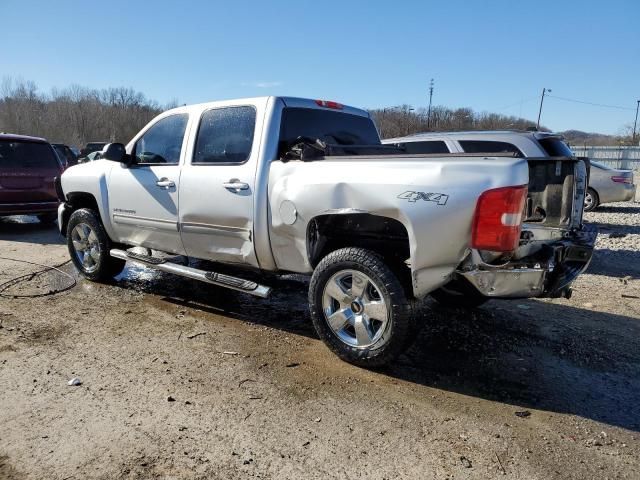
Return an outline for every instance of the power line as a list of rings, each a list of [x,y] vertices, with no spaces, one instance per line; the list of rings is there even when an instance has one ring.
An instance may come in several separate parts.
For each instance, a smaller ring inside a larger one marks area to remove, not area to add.
[[[600,107],[607,108],[619,109],[624,110],[635,110],[635,108],[621,106],[613,105],[602,104],[573,99],[549,94],[546,94],[546,96],[557,99],[570,102],[583,104]]]
[[[538,98],[537,94],[536,96],[535,96],[520,100],[520,101],[512,103],[506,106],[496,109],[498,111],[503,111],[511,108],[514,107],[528,103]]]

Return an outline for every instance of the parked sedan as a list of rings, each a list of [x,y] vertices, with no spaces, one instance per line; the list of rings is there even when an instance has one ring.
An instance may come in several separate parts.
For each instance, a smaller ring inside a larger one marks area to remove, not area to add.
[[[591,160],[591,167],[588,191],[585,197],[585,211],[592,211],[598,206],[604,203],[627,201],[633,200],[635,196],[636,186],[634,183],[633,172],[629,170],[620,170],[611,168],[603,164]]]
[[[61,175],[63,169],[53,148],[46,140],[40,138],[8,134],[0,134],[0,216],[19,215],[37,215],[41,222],[48,223],[55,221],[59,202],[55,187],[55,178]]]

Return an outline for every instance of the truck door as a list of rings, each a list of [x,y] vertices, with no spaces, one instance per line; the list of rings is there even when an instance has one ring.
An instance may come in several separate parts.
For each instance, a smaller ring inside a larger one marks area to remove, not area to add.
[[[203,112],[198,129],[182,171],[179,190],[180,200],[179,212],[181,236],[187,255],[201,259],[258,266],[253,241],[254,198],[260,127],[256,125],[256,109],[254,105],[215,107]]]
[[[183,146],[188,117],[188,113],[171,115],[160,119],[144,132],[136,142],[131,153],[135,157],[136,163],[130,167],[120,166],[114,167],[108,180],[109,207],[113,228],[120,242],[181,254],[185,254],[178,227],[178,192],[180,180],[180,160],[183,155]]]

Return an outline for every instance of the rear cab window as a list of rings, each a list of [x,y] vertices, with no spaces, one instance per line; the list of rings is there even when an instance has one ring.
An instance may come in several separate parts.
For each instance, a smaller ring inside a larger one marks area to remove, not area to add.
[[[537,140],[547,155],[551,157],[573,157],[574,155],[566,143],[559,138],[555,137],[551,137],[547,138],[542,138]]]
[[[279,158],[283,157],[288,148],[298,142],[301,137],[314,141],[318,139],[329,144],[348,145],[381,145],[378,133],[372,120],[365,116],[356,115],[343,112],[309,108],[285,107],[282,113],[278,151]]]
[[[55,153],[50,145],[45,143],[15,140],[0,139],[0,169],[58,169],[60,165]]]
[[[524,154],[514,145],[507,142],[477,140],[462,140],[458,142],[465,153],[510,153],[520,157],[524,157]]]

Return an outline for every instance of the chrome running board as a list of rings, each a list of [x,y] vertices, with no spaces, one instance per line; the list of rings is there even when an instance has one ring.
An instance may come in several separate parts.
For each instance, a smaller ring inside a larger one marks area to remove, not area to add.
[[[141,264],[145,266],[165,272],[178,275],[222,287],[239,291],[263,298],[267,298],[271,292],[271,288],[266,286],[260,285],[252,281],[214,272],[202,270],[187,266],[177,264],[158,258],[117,249],[111,249],[109,254],[113,257]]]

